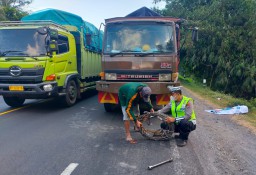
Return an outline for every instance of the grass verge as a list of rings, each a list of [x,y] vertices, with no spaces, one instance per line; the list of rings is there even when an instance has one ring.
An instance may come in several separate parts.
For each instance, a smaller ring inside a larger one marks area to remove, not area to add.
[[[193,92],[201,96],[212,103],[218,108],[232,107],[238,105],[244,105],[248,106],[249,110],[249,113],[244,115],[237,115],[239,116],[235,119],[243,122],[243,121],[250,125],[250,127],[254,128],[255,131],[256,129],[256,99],[250,100],[250,101],[240,98],[236,98],[228,94],[220,93],[222,92],[213,91],[208,87],[203,85],[203,83],[199,83],[195,81],[191,78],[185,78],[179,75],[179,79],[182,85],[183,86],[187,88]]]

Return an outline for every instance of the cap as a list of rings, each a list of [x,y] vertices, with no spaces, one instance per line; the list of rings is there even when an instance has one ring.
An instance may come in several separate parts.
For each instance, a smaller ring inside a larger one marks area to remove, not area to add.
[[[149,102],[150,100],[150,96],[152,92],[150,88],[151,87],[145,86],[147,87],[143,87],[141,91],[142,93],[143,100],[146,102]]]
[[[176,93],[174,92],[180,91],[181,93],[181,87],[179,86],[176,87],[172,86],[167,86],[167,87],[171,93]]]

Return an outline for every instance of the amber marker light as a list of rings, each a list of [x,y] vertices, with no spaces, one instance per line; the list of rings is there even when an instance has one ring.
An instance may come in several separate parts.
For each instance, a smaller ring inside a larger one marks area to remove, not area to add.
[[[56,75],[54,74],[52,74],[46,77],[46,81],[54,81],[56,79]]]
[[[104,72],[100,72],[99,75],[100,77],[104,77],[105,73]]]
[[[100,72],[99,75],[101,78],[102,79],[104,79],[105,75],[105,73],[104,72]]]

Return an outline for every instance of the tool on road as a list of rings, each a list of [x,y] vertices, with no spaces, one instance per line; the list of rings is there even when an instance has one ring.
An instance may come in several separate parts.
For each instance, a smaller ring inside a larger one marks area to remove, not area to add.
[[[154,168],[167,163],[170,162],[172,162],[174,160],[171,158],[167,160],[151,166],[148,166],[148,170],[152,170]]]

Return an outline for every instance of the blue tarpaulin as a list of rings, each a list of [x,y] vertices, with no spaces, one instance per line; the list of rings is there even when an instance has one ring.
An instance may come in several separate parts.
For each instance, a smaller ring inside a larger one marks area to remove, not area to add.
[[[85,38],[86,34],[91,34],[92,38],[92,43],[88,46],[84,43],[85,46],[92,51],[101,52],[102,47],[103,33],[102,31],[99,32],[97,28],[92,24],[88,22],[83,20],[80,16],[67,12],[59,10],[53,9],[46,9],[44,10],[40,10],[22,18],[21,21],[43,20],[50,20],[58,24],[63,25],[69,25],[76,26],[80,32],[82,27],[84,28],[83,33],[84,37]],[[85,42],[87,41],[84,39]]]

